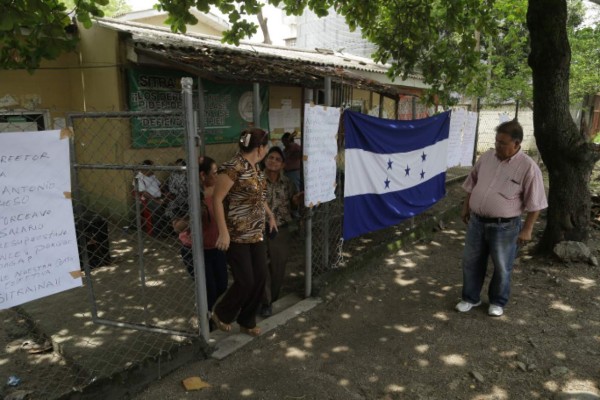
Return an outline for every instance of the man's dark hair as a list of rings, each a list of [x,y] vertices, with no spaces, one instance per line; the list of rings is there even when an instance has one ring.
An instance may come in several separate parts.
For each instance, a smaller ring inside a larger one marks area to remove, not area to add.
[[[147,166],[154,165],[154,162],[152,160],[146,159],[147,160],[143,160],[141,164],[144,165],[149,165]]]
[[[279,154],[283,162],[285,159],[284,153],[280,147],[275,146],[270,148],[267,154],[267,158],[271,153],[274,153],[275,152]]]
[[[290,132],[286,132],[282,135],[281,139],[282,143],[283,141],[292,140],[292,134]]]
[[[502,123],[496,127],[496,133],[500,133],[507,134],[514,140],[512,141],[517,141],[522,142],[523,138],[523,129],[519,122],[515,119]]]

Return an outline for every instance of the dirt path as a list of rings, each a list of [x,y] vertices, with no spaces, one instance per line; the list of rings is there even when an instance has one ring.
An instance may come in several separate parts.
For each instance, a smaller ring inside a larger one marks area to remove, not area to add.
[[[445,222],[445,230],[435,233],[430,240],[410,245],[393,254],[385,255],[322,291],[324,302],[308,313],[261,337],[222,361],[206,360],[191,364],[158,381],[135,399],[427,399],[600,399],[600,316],[599,269],[583,264],[561,265],[522,253],[514,274],[512,299],[503,317],[493,319],[487,315],[487,304],[466,314],[459,314],[452,309],[460,297],[461,279],[460,262],[465,226],[458,220]],[[201,391],[186,393],[180,381],[188,376],[199,376],[212,387]],[[598,243],[598,235],[595,231],[593,243]]]

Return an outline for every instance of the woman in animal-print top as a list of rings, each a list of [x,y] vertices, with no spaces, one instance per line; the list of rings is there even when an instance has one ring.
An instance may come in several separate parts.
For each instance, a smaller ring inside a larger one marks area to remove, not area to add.
[[[256,312],[262,298],[267,272],[267,255],[265,242],[263,236],[265,228],[265,212],[268,217],[270,230],[277,230],[275,219],[266,202],[266,180],[258,165],[267,153],[268,133],[258,128],[242,131],[239,143],[240,151],[234,157],[219,168],[213,196],[215,218],[219,229],[216,247],[227,252],[227,260],[232,272],[234,281],[221,300],[215,307],[212,318],[219,330],[230,331],[232,322],[236,319],[242,332],[254,336],[260,335],[260,328],[256,326]]]

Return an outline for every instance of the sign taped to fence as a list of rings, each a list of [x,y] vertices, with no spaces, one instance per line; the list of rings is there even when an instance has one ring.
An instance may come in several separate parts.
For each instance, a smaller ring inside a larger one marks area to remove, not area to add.
[[[304,172],[304,190],[305,206],[310,207],[335,199],[337,143],[337,135],[339,126],[340,112],[339,108],[319,106],[306,104],[305,108],[303,144],[304,160],[303,166]]]
[[[79,260],[71,197],[69,154],[69,139],[62,138],[59,130],[51,131],[7,133],[0,134],[0,309],[5,309],[82,285],[81,277],[71,272],[80,270]]]

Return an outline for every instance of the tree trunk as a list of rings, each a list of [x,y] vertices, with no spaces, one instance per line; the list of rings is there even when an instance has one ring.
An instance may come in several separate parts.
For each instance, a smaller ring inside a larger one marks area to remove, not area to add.
[[[259,25],[263,34],[263,43],[266,44],[272,44],[268,28],[267,22],[268,18],[264,18],[262,11],[262,7],[257,15]]]
[[[569,73],[571,54],[566,31],[567,11],[566,0],[529,0],[527,20],[531,41],[531,52],[529,56],[529,64],[532,69],[533,83],[534,121],[534,133],[539,151],[549,174],[549,188],[547,219],[547,224],[538,249],[544,253],[550,253],[556,243],[566,240],[586,242],[588,235],[588,229],[590,221],[591,201],[589,186],[589,179],[596,160],[592,145],[579,132],[569,112]]]

